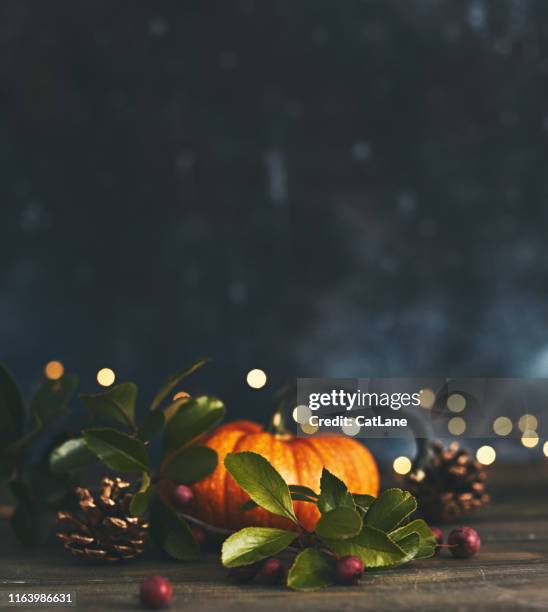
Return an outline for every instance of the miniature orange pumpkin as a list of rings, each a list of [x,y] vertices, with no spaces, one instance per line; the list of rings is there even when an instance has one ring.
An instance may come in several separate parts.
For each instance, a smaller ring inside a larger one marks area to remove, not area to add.
[[[379,487],[379,477],[377,465],[370,451],[357,441],[346,436],[326,436],[301,438],[288,434],[274,434],[265,432],[260,425],[245,420],[224,424],[206,438],[203,443],[218,453],[218,467],[209,477],[193,485],[194,499],[192,513],[198,518],[214,526],[235,529],[250,525],[289,528],[291,523],[286,519],[275,516],[260,508],[241,513],[240,508],[249,498],[233,479],[224,466],[225,455],[232,452],[251,451],[264,456],[277,469],[288,484],[304,485],[318,491],[323,466],[345,482],[350,492],[377,495]],[[316,505],[305,502],[294,502],[295,512],[301,524],[308,530],[313,530],[320,515]]]

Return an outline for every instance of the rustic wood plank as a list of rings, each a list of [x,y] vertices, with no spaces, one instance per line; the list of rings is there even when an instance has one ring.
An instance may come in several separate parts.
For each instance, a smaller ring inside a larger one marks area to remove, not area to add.
[[[393,570],[367,572],[358,588],[333,587],[325,591],[302,594],[275,587],[269,588],[254,584],[241,586],[227,583],[225,570],[220,565],[217,552],[210,552],[198,563],[184,564],[172,562],[153,552],[132,563],[116,566],[89,565],[67,555],[56,545],[37,551],[21,547],[8,529],[7,521],[0,519],[0,590],[45,590],[63,587],[77,592],[78,609],[136,609],[138,585],[143,576],[159,572],[174,581],[177,598],[174,608],[204,612],[216,609],[243,612],[257,610],[375,610],[475,611],[480,610],[548,610],[548,469],[543,465],[533,469],[501,467],[494,471],[492,481],[494,503],[467,523],[476,525],[482,536],[482,550],[475,559],[453,560],[446,552],[440,556]]]

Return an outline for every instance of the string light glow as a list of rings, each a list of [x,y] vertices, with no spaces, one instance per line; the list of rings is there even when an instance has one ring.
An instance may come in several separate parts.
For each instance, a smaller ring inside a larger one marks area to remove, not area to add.
[[[355,419],[352,419],[352,422],[348,425],[342,425],[340,429],[344,432],[343,433],[349,436],[355,436],[360,432],[361,428],[359,424],[357,423]]]
[[[476,453],[476,458],[478,462],[484,465],[490,465],[495,461],[496,457],[496,452],[494,448],[490,446],[486,445],[479,448]]]
[[[428,388],[420,389],[419,395],[420,401],[420,405],[424,408],[431,409],[435,401],[435,395],[432,390]]]
[[[546,457],[548,457],[548,441],[546,441],[543,446],[543,452]]]
[[[258,389],[262,388],[266,384],[267,378],[266,374],[263,370],[259,369],[254,369],[249,371],[247,375],[247,382],[249,386],[253,388]]]
[[[456,393],[451,395],[450,395],[447,401],[447,406],[449,410],[455,413],[460,413],[465,409],[466,405],[466,399],[460,394]]]
[[[45,376],[50,380],[59,380],[63,376],[64,372],[64,367],[62,363],[58,361],[51,361],[46,364],[44,370]]]
[[[304,424],[300,424],[300,427],[303,432],[303,433],[311,435],[317,432],[319,428],[315,425],[311,425],[308,423],[302,423]]]
[[[400,456],[395,459],[393,463],[393,468],[396,473],[402,475],[409,473],[412,467],[411,461],[408,457],[404,456]]]
[[[97,373],[97,382],[102,386],[106,387],[110,386],[114,383],[116,378],[115,374],[113,370],[109,368],[101,368]]]
[[[536,430],[538,426],[537,418],[533,415],[529,414],[525,414],[520,417],[518,424],[520,431],[524,432],[530,430]]]
[[[536,447],[539,441],[539,437],[535,430],[525,430],[521,438],[521,443],[527,448],[532,448]]]
[[[502,436],[506,436],[510,434],[513,428],[512,420],[507,417],[502,416],[495,419],[493,423],[493,429],[496,434]]]
[[[299,405],[294,409],[292,414],[295,421],[300,424],[307,423],[312,413],[309,407],[305,405]]]
[[[454,417],[449,420],[448,425],[448,431],[453,435],[458,436],[464,433],[466,429],[466,424],[465,420],[461,417]]]

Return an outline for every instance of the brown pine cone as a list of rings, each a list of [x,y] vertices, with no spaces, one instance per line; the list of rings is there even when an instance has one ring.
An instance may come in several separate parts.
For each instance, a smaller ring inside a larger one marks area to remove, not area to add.
[[[485,492],[485,481],[487,477],[484,466],[475,460],[466,449],[460,448],[458,442],[454,442],[446,449],[439,441],[431,445],[429,459],[421,470],[413,472],[406,476],[406,486],[417,498],[419,510],[427,520],[450,522],[468,514],[490,501],[490,497]]]
[[[130,484],[119,478],[102,478],[99,496],[94,497],[88,489],[79,487],[75,489],[81,509],[80,513],[58,512],[57,516],[59,530],[56,536],[72,554],[83,558],[113,562],[131,559],[143,553],[148,524],[139,517],[131,517],[129,507],[133,494],[128,491]]]

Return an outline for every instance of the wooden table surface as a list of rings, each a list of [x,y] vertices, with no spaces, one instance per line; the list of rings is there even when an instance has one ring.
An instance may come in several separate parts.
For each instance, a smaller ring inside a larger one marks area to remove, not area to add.
[[[436,612],[478,610],[548,610],[548,461],[534,467],[496,467],[491,474],[492,505],[465,522],[479,529],[483,547],[477,557],[467,560],[453,560],[446,551],[439,557],[412,563],[402,568],[382,571],[368,571],[358,587],[335,587],[312,593],[295,593],[284,588],[255,585],[234,585],[227,582],[225,570],[220,566],[217,553],[210,553],[197,563],[175,563],[153,555],[119,566],[89,565],[69,556],[56,545],[38,550],[24,548],[15,541],[5,520],[0,520],[0,591],[17,592],[76,591],[77,607],[99,610],[118,609],[139,609],[137,595],[139,583],[144,576],[160,572],[174,582],[176,597],[175,609],[198,611],[311,610],[431,610]],[[450,525],[443,529],[448,534]]]

